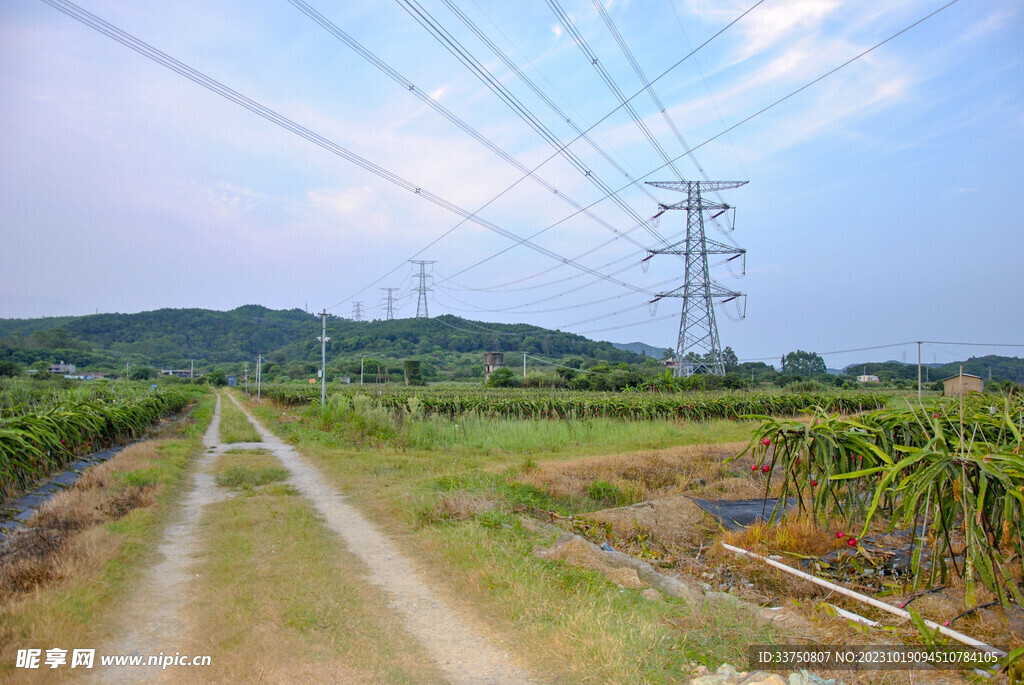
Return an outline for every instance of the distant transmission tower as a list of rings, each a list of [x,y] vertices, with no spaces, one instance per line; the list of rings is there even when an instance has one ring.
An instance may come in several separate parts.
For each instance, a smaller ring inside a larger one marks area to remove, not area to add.
[[[419,282],[417,288],[418,294],[416,318],[429,318],[426,293],[433,289],[427,287],[427,283],[428,275],[426,271],[426,265],[436,263],[436,261],[413,260],[409,260],[412,264],[419,265],[420,269],[418,274]]]
[[[381,290],[385,291],[387,296],[386,315],[386,320],[390,321],[394,319],[393,310],[393,293],[399,289],[395,288],[381,288]]]
[[[673,375],[678,377],[701,372],[724,376],[725,372],[714,309],[714,301],[728,302],[744,295],[738,292],[727,290],[710,278],[708,254],[734,255],[730,260],[745,255],[745,250],[707,239],[704,228],[704,215],[706,211],[719,210],[712,218],[730,209],[730,205],[704,200],[702,192],[714,192],[740,187],[748,182],[680,181],[675,182],[647,182],[651,185],[687,193],[687,200],[671,205],[660,205],[662,211],[686,209],[687,213],[687,228],[685,240],[663,249],[650,251],[654,254],[674,254],[683,256],[685,263],[685,282],[679,289],[657,294],[655,300],[668,297],[682,297],[683,302]],[[683,359],[689,353],[696,355],[688,360]]]
[[[354,302],[352,310],[352,319],[355,321],[362,321],[362,302]]]

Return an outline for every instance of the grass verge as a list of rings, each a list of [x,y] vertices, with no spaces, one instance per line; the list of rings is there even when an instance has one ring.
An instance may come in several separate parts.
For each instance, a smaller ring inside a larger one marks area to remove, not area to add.
[[[214,398],[207,396],[200,399],[173,438],[146,441],[127,448],[110,461],[89,470],[73,487],[53,499],[31,520],[24,531],[6,545],[0,564],[0,681],[18,677],[18,682],[43,682],[49,679],[49,669],[14,671],[17,649],[98,645],[106,635],[104,616],[115,609],[129,581],[151,561],[152,540],[158,537],[171,504],[180,497],[193,457],[202,449],[201,438],[213,414]]]
[[[220,423],[219,430],[221,441],[229,444],[243,442],[261,442],[261,437],[246,417],[226,395],[222,394]]]

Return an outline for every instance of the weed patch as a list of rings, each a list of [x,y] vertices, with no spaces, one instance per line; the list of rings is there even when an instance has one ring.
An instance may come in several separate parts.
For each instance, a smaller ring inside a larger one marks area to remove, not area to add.
[[[221,415],[219,429],[221,441],[227,444],[245,442],[261,442],[261,438],[255,428],[241,410],[236,407],[233,402],[225,398],[221,403]]]

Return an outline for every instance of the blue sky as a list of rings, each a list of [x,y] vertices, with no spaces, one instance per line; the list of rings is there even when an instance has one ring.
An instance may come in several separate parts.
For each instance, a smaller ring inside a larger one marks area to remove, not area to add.
[[[0,6],[0,223],[5,237],[0,273],[0,317],[20,317],[179,307],[226,309],[249,303],[349,315],[358,300],[367,316],[381,316],[382,286],[395,288],[397,316],[415,315],[411,258],[434,260],[430,311],[496,322],[526,322],[615,341],[675,346],[680,300],[665,298],[650,312],[651,295],[680,285],[683,263],[674,256],[655,256],[643,271],[638,262],[658,238],[636,222],[684,196],[640,183],[679,180],[649,137],[688,181],[702,178],[679,140],[688,143],[709,179],[750,181],[720,197],[737,207],[734,232],[707,234],[748,250],[745,277],[717,265],[711,273],[724,287],[748,294],[744,321],[730,304],[717,310],[721,339],[743,358],[776,357],[797,348],[825,352],[915,340],[1024,344],[1020,301],[1023,294],[1024,10],[1014,0],[961,0],[864,57],[728,133],[720,133],[941,7],[933,0],[766,0],[652,86],[668,117],[645,92],[630,101],[647,134],[621,108],[568,148],[576,164],[570,163],[463,65],[399,3],[308,3],[416,90],[396,83],[287,1],[132,3],[82,0],[81,8],[437,198],[484,217],[505,236],[460,217],[236,105],[36,0],[13,0]],[[614,85],[628,97],[641,90],[641,81],[591,0],[515,3],[421,0],[422,16],[442,27],[550,136],[566,144],[620,104],[555,10],[561,10]],[[756,0],[605,0],[604,10],[648,81],[660,75],[752,6]],[[430,108],[417,94],[432,99],[528,170],[550,160],[503,195],[524,173]],[[1024,349],[928,345],[924,361],[944,361],[989,353],[1020,355]],[[916,346],[826,356],[832,367],[861,360],[916,358]],[[667,212],[655,229],[671,243],[685,231],[685,212]],[[454,6],[506,57],[502,61],[449,8]],[[527,236],[554,225],[535,239],[538,250],[513,245],[507,235]],[[557,109],[533,93],[507,63],[526,75]],[[604,197],[619,188],[620,208]],[[557,261],[574,258],[584,271]]]

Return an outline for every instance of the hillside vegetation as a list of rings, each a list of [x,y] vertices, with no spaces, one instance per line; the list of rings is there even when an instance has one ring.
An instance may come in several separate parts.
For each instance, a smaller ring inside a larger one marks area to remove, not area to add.
[[[258,353],[277,367],[289,366],[288,375],[301,376],[316,372],[320,357],[320,318],[298,309],[274,311],[254,304],[223,312],[199,309],[164,309],[133,314],[109,314],[17,320],[0,318],[0,360],[27,366],[37,362],[63,361],[101,371],[122,371],[126,364],[167,368],[188,368],[193,359],[200,369],[255,360]],[[382,373],[401,374],[401,365],[393,363],[408,357],[422,357],[434,366],[425,370],[428,376],[439,367],[465,367],[462,375],[482,375],[482,353],[499,351],[517,355],[522,353],[559,359],[571,356],[614,363],[639,363],[645,361],[640,355],[577,335],[524,324],[486,324],[448,315],[429,319],[399,319],[388,321],[358,321],[328,317],[329,353],[338,373],[358,373],[360,358],[370,358],[370,373],[376,374],[378,361],[384,362]],[[478,374],[469,374],[469,367],[479,365]],[[515,364],[515,356],[506,361]]]

